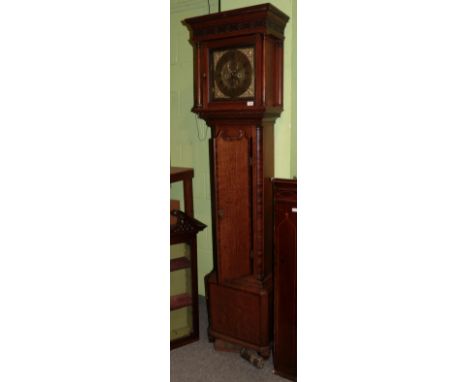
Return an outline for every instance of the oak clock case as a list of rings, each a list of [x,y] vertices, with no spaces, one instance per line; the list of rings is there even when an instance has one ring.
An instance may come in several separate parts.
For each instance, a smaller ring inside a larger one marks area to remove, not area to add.
[[[266,359],[270,354],[273,328],[272,323],[273,295],[272,268],[273,240],[271,179],[274,175],[274,135],[273,126],[282,109],[284,29],[289,17],[269,3],[187,19],[183,21],[190,31],[190,41],[194,48],[194,106],[191,110],[205,120],[212,132],[209,145],[210,155],[214,270],[204,277],[209,321],[208,334],[210,341],[232,344],[256,350]]]

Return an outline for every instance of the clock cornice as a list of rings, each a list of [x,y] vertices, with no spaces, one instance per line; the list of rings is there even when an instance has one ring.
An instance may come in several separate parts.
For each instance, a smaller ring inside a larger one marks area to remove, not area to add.
[[[214,38],[227,37],[233,37],[247,34],[258,33],[271,35],[283,39],[285,26],[289,19],[287,15],[269,3],[233,10],[195,17],[183,20],[191,32],[191,41],[196,42],[209,40]]]

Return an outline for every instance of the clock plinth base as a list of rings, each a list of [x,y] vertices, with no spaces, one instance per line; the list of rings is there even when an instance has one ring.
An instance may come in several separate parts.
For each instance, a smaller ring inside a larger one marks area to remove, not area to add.
[[[214,339],[247,348],[257,351],[266,360],[270,354],[271,327],[272,291],[271,282],[262,283],[250,276],[221,284],[217,283],[216,273],[210,273],[206,278],[207,303],[209,318],[208,336]]]

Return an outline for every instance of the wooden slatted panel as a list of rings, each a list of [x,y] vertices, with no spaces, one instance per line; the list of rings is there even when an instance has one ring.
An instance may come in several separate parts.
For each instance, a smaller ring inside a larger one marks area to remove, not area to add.
[[[184,307],[191,306],[192,304],[192,296],[188,294],[178,294],[180,295],[171,296],[170,301],[170,309],[173,310],[179,309]]]
[[[189,259],[185,257],[179,257],[181,258],[172,259],[170,263],[171,271],[171,272],[182,269],[189,268],[190,268],[191,264]]]

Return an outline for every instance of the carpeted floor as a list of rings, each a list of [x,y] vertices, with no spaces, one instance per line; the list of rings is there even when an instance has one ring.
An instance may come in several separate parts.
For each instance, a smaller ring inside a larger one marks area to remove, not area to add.
[[[170,364],[170,368],[171,382],[246,382],[253,381],[257,382],[270,381],[287,382],[287,380],[273,374],[272,356],[266,361],[262,370],[255,367],[247,361],[240,357],[239,353],[232,353],[215,351],[212,343],[208,342],[207,333],[207,327],[208,325],[206,303],[204,297],[200,297],[199,301],[200,319],[200,340],[194,343],[180,347],[171,351]]]

